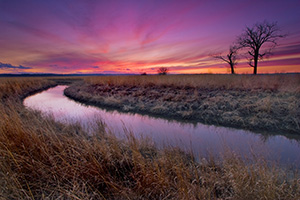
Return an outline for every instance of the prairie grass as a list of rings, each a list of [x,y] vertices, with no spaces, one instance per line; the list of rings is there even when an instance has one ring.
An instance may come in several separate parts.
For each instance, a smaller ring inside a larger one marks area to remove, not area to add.
[[[83,82],[76,83],[65,90],[65,95],[76,100],[81,102],[103,107],[109,107],[126,112],[135,112],[176,119],[181,120],[186,120],[218,125],[233,127],[279,134],[289,133],[296,134],[300,134],[300,74],[280,74],[276,75],[188,75],[148,76],[118,76],[96,77],[85,77]]]
[[[52,81],[48,81],[44,79],[40,78],[5,78],[1,77],[0,80],[0,100],[4,101],[5,100],[12,98],[17,99],[14,97],[18,96],[21,100],[23,98],[30,93],[45,89],[46,88],[56,85],[56,83]]]
[[[122,85],[129,86],[143,86],[152,85],[165,86],[188,87],[193,87],[211,89],[229,89],[252,90],[262,90],[282,91],[295,92],[300,93],[300,74],[287,74],[265,75],[219,75],[209,74],[205,75],[171,75],[163,76],[159,75],[139,76],[112,76],[90,77],[85,77],[84,79],[87,83],[94,84]]]
[[[126,140],[117,139],[113,134],[105,132],[101,122],[92,135],[88,135],[77,125],[67,125],[55,122],[52,118],[42,118],[40,113],[27,110],[23,107],[21,100],[26,94],[54,85],[56,83],[40,79],[23,79],[13,80],[2,80],[0,95],[2,101],[0,107],[0,199],[7,199],[300,199],[300,180],[298,175],[273,166],[266,165],[262,159],[258,159],[252,164],[247,164],[238,155],[227,153],[223,160],[217,163],[213,158],[199,162],[195,162],[192,156],[177,149],[169,149],[157,150],[149,140],[137,140],[129,132]]]

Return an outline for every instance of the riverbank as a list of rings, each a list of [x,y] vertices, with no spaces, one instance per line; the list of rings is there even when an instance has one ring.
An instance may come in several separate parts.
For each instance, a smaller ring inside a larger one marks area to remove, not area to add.
[[[132,112],[188,121],[246,129],[254,131],[265,131],[273,133],[285,133],[300,134],[300,74],[292,75],[259,75],[255,76],[243,75],[236,76],[222,75],[180,75],[158,76],[102,77],[95,77],[85,78],[83,82],[75,83],[65,90],[65,95],[77,101],[88,104],[109,108],[117,109],[124,112]]]
[[[259,158],[247,163],[236,154],[223,154],[223,158],[220,162],[213,158],[206,160],[200,158],[201,162],[195,162],[192,156],[176,149],[156,149],[149,140],[137,140],[128,133],[127,140],[119,140],[114,135],[106,133],[101,125],[94,131],[92,136],[87,134],[77,125],[69,125],[58,123],[50,118],[44,118],[39,113],[25,109],[21,100],[26,95],[57,83],[43,79],[6,79],[0,81],[0,116],[0,199],[7,199],[263,199],[300,199],[300,186],[299,175],[270,165],[266,165],[265,161]]]

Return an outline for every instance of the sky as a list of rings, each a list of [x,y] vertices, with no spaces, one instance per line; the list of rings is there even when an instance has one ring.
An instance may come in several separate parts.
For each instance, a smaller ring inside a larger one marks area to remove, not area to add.
[[[65,74],[74,73],[83,74],[88,73],[123,74],[140,74],[145,72],[149,74],[156,74],[159,67],[168,67],[171,73],[230,73],[229,65],[212,57],[217,54],[226,55],[230,47],[243,32],[247,26],[251,27],[256,23],[265,21],[272,22],[277,22],[282,34],[288,35],[278,41],[278,45],[273,51],[272,55],[258,63],[258,73],[277,73],[300,72],[300,0],[294,0],[205,0],[72,0],[0,0],[0,73],[61,73]],[[236,73],[252,73],[253,69],[247,63],[247,55],[242,51],[239,56],[239,62],[236,68]]]

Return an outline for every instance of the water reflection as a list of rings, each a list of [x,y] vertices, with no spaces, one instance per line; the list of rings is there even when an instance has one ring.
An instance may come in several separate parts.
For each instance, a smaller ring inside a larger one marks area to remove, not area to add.
[[[63,95],[63,90],[68,86],[58,86],[29,97],[24,100],[24,105],[32,109],[38,110],[47,115],[52,115],[57,120],[61,122],[68,123],[79,122],[88,132],[100,119],[106,124],[108,129],[122,137],[124,134],[124,126],[133,133],[136,137],[145,136],[150,137],[160,147],[165,145],[176,146],[188,151],[192,151],[195,156],[203,155],[207,155],[208,152],[217,155],[221,152],[224,152],[227,148],[240,154],[248,156],[254,154],[263,156],[270,160],[277,161],[282,164],[294,164],[300,168],[300,147],[298,142],[294,140],[290,140],[283,136],[270,136],[266,142],[257,134],[247,131],[228,128],[204,125],[200,123],[196,124],[181,123],[173,121],[135,114],[120,113],[116,111],[108,111],[91,106],[86,106],[69,99]]]

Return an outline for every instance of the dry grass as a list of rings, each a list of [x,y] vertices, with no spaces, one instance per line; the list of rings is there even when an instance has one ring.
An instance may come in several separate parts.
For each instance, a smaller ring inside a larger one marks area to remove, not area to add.
[[[75,84],[65,90],[65,94],[69,97],[84,103],[105,107],[110,107],[127,112],[136,112],[144,114],[150,114],[174,119],[195,121],[205,123],[246,129],[258,131],[264,131],[278,133],[287,133],[300,134],[300,74],[288,74],[286,75],[259,75],[255,76],[247,75],[182,75],[154,76],[122,76],[100,77],[90,77],[84,78],[84,82]]]
[[[11,80],[2,82],[0,94],[2,101],[0,105],[0,199],[7,199],[300,199],[300,180],[297,175],[291,175],[287,172],[274,167],[267,166],[262,160],[258,160],[252,164],[248,165],[237,156],[230,154],[221,162],[217,164],[212,160],[204,160],[200,163],[196,163],[191,156],[175,149],[158,150],[149,142],[137,140],[129,134],[127,140],[118,140],[111,134],[105,133],[101,123],[92,136],[86,135],[78,125],[67,126],[41,117],[39,113],[26,110],[21,103],[20,98],[29,93],[55,84],[39,79],[25,79],[23,80]]]
[[[85,77],[84,80],[90,84],[101,84],[114,85],[137,86],[157,85],[164,86],[187,87],[195,87],[205,89],[223,89],[256,90],[262,90],[282,91],[295,92],[300,93],[300,74],[289,74],[267,75],[213,75],[207,74],[209,75],[174,75],[162,76],[158,75],[144,76],[114,76],[92,77]]]
[[[2,102],[11,98],[20,97],[20,100],[21,99],[30,93],[53,86],[57,83],[52,81],[48,81],[42,78],[5,78],[1,77],[0,80],[0,99]]]

